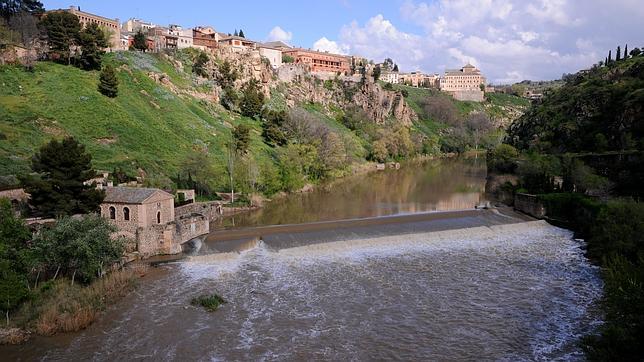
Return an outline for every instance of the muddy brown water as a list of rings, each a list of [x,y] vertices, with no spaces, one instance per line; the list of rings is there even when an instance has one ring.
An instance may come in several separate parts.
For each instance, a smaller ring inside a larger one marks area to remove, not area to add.
[[[329,189],[285,199],[252,214],[237,216],[230,240],[224,240],[225,231],[216,231],[182,261],[161,265],[143,280],[139,289],[110,308],[99,321],[83,332],[50,338],[39,338],[24,346],[2,348],[2,360],[127,360],[144,361],[241,360],[583,360],[578,339],[601,323],[597,307],[602,285],[598,270],[584,257],[582,241],[572,239],[572,232],[517,215],[508,210],[472,210],[473,206],[484,199],[485,165],[471,161],[451,160],[431,163],[411,169],[365,175],[338,183]],[[229,302],[212,314],[188,304],[193,296],[216,292]],[[316,220],[314,226],[291,225]],[[373,216],[397,215],[380,220]],[[443,210],[440,214],[425,213]]]

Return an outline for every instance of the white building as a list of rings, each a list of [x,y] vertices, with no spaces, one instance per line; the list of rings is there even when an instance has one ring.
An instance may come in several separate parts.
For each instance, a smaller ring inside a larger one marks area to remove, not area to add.
[[[271,66],[275,69],[279,68],[282,64],[282,51],[276,48],[271,47],[264,44],[258,44],[257,48],[258,48],[260,55],[261,56],[269,60]]]
[[[177,38],[177,48],[180,49],[194,47],[193,34],[193,29],[184,29],[178,25],[170,25],[168,31],[169,35],[173,36]]]
[[[381,74],[379,79],[385,82],[394,84],[398,84],[400,79],[400,74],[397,72],[395,72],[386,71]]]
[[[158,26],[154,24],[149,22],[142,21],[144,20],[134,18],[130,18],[129,20],[123,23],[122,30],[126,32],[133,33],[137,32],[140,30],[147,34],[150,29],[157,27]]]

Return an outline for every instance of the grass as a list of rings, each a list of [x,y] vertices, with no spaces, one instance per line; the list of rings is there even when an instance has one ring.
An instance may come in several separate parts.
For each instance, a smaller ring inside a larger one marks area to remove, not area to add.
[[[77,283],[72,285],[70,281],[66,279],[51,281],[41,284],[28,302],[24,303],[18,311],[11,318],[12,325],[25,329],[32,330],[38,334],[48,336],[63,332],[74,332],[84,329],[93,323],[107,306],[116,301],[134,289],[137,280],[147,272],[146,267],[138,265],[113,272],[86,287]]]
[[[196,297],[191,300],[191,305],[196,306],[200,306],[206,309],[207,311],[212,312],[216,311],[221,305],[227,303],[223,298],[216,294],[212,294],[210,295],[203,295]]]

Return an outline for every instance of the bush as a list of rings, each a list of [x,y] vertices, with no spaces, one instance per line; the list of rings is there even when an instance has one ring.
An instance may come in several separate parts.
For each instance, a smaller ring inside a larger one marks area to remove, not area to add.
[[[621,255],[631,262],[637,262],[644,259],[644,204],[630,200],[614,200],[608,202],[605,207],[599,214],[596,221],[592,223],[592,229],[589,240],[589,252],[595,257]]]
[[[221,305],[227,303],[223,298],[216,294],[210,295],[204,295],[196,297],[191,300],[191,305],[196,306],[200,306],[204,307],[207,311],[212,312],[216,311]]]
[[[501,144],[492,150],[489,150],[487,154],[487,166],[489,171],[495,171],[501,173],[514,173],[517,167],[517,161],[519,154],[517,150],[513,146],[506,144]]]

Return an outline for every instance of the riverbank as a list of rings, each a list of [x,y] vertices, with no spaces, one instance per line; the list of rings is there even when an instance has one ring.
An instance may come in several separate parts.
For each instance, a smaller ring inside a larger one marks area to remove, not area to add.
[[[7,327],[0,329],[0,345],[22,344],[28,341],[32,335],[51,336],[60,333],[76,332],[86,328],[98,319],[106,307],[116,302],[135,288],[139,279],[147,273],[147,264],[132,264],[119,270],[114,271],[86,286],[71,283],[68,279],[51,280],[35,287],[32,296],[12,315],[7,314]]]

